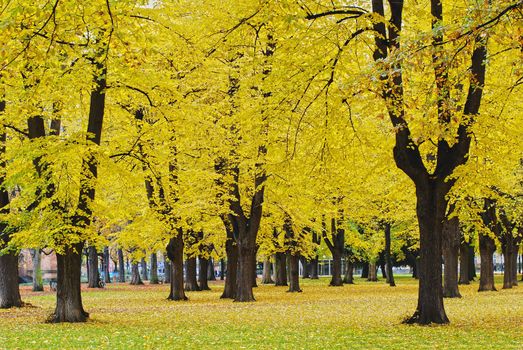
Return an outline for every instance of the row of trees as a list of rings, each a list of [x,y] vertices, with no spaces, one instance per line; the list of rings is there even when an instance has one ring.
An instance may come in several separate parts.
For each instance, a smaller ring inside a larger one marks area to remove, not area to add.
[[[522,40],[521,1],[465,2],[460,6],[440,0],[410,4],[399,1],[310,2],[162,1],[157,2],[96,0],[82,5],[74,1],[30,2],[20,0],[1,3],[2,32],[7,48],[0,52],[2,93],[1,104],[2,247],[0,288],[3,307],[20,304],[15,275],[18,248],[52,248],[58,256],[57,304],[52,322],[76,322],[88,319],[81,300],[80,281],[81,254],[86,244],[94,248],[112,244],[135,253],[164,250],[172,265],[169,300],[185,300],[183,258],[227,256],[228,277],[223,295],[238,301],[252,301],[256,255],[290,254],[291,285],[300,256],[314,258],[319,236],[323,237],[336,262],[347,252],[364,251],[372,260],[382,248],[371,240],[385,239],[385,245],[415,246],[419,228],[419,304],[409,323],[448,323],[443,306],[443,294],[456,295],[458,274],[447,273],[443,290],[441,256],[445,257],[446,271],[456,271],[460,243],[477,239],[486,266],[498,239],[509,262],[517,255],[521,233],[521,131]],[[399,244],[390,239],[391,230],[404,240]]]

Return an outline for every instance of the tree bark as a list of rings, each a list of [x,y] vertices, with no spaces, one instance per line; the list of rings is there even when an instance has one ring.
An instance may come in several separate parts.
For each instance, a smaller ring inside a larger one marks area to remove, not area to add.
[[[345,241],[344,234],[345,234],[344,230],[341,226],[341,221],[340,221],[332,217],[331,222],[331,237],[327,237],[326,221],[323,219],[322,223],[324,240],[332,255],[333,262],[331,274],[332,275],[331,280],[329,284],[331,286],[343,286],[342,274],[342,259],[344,248]]]
[[[207,277],[209,264],[209,259],[205,258],[199,257],[199,269],[198,282],[200,290],[211,290],[209,286],[208,285],[208,281]]]
[[[110,256],[109,249],[108,247],[104,247],[103,258],[103,262],[104,282],[107,283],[111,283],[110,273],[109,268]]]
[[[164,283],[171,283],[171,277],[172,273],[171,262],[166,258],[168,257],[164,256]]]
[[[319,279],[318,270],[318,266],[319,258],[317,254],[311,261],[310,264],[310,278],[313,279]]]
[[[125,270],[124,257],[122,249],[118,249],[118,254],[117,252],[118,258],[118,263],[119,267],[118,272],[118,282],[124,283],[125,281]]]
[[[169,243],[166,249],[168,257],[171,262],[171,272],[170,291],[168,299],[175,301],[188,300],[185,294],[184,287],[183,258],[183,253],[184,247],[182,231],[178,230],[176,236],[170,239]]]
[[[197,270],[196,257],[191,257],[186,259],[185,267],[186,269],[186,274],[185,285],[184,287],[186,291],[201,291],[200,287],[198,286],[197,275]]]
[[[290,281],[289,286],[288,292],[302,292],[299,285],[299,255],[293,255],[290,251],[287,255],[288,262],[289,268],[289,283]]]
[[[361,278],[368,278],[369,276],[369,263],[367,262],[363,262],[362,265]]]
[[[69,322],[85,322],[90,315],[83,309],[81,294],[81,285],[80,281],[81,273],[81,266],[83,243],[78,243],[73,246],[65,248],[65,254],[57,254],[57,290],[56,294],[57,298],[55,312],[48,318],[48,322],[54,323]]]
[[[138,262],[133,262],[131,266],[131,279],[130,284],[133,285],[142,285],[144,284],[140,276]]]
[[[32,260],[32,264],[33,268],[32,275],[33,280],[32,287],[33,292],[44,291],[42,278],[41,261],[41,250],[39,249],[30,249],[30,252]]]
[[[22,306],[22,301],[20,295],[18,281],[19,277],[18,272],[18,254],[14,252],[10,252],[0,256],[0,308],[5,308],[18,307]],[[5,178],[5,173],[6,163],[5,159],[6,145],[6,134],[5,127],[0,124],[0,185],[3,185]],[[0,186],[0,213],[5,214],[9,213],[9,196],[4,186]],[[0,248],[4,248],[9,243],[10,239],[9,233],[6,231],[7,223],[0,222]],[[3,96],[0,96],[0,113],[4,112],[6,104]]]
[[[271,273],[271,264],[272,266],[270,259],[267,257],[266,257],[263,262],[263,268],[262,279],[261,283],[264,284],[272,284],[276,283],[272,280]]]
[[[257,253],[258,247],[255,248],[255,252],[252,256],[251,259],[253,260],[252,263],[253,268],[252,275],[252,287],[256,287],[258,286],[257,283]]]
[[[496,291],[494,280],[494,268],[493,255],[496,248],[494,240],[490,237],[482,234],[480,234],[479,241],[480,255],[481,261],[480,272],[480,276],[479,291]]]
[[[150,259],[150,269],[151,267],[150,276],[150,284],[159,284],[158,271],[158,265],[157,256],[156,252],[155,252],[151,254]]]
[[[377,272],[377,267],[376,263],[371,262],[370,264],[369,262],[369,271],[367,281],[375,282],[378,281]]]
[[[447,298],[460,298],[461,296],[458,286],[458,256],[460,245],[460,240],[461,236],[459,228],[459,220],[456,216],[451,219],[445,219],[443,229],[443,247],[444,271],[444,286],[443,295]]]
[[[226,266],[224,258],[220,259],[220,280],[225,280],[225,274]]]
[[[142,257],[140,261],[141,273],[141,278],[143,281],[147,281],[148,279],[147,263],[144,257]]]
[[[285,253],[277,252],[275,255],[274,273],[275,277],[275,286],[286,286],[288,285],[287,280],[287,267],[285,257]]]
[[[459,271],[459,284],[467,285],[470,284],[469,275],[470,277],[469,268],[470,270],[469,263],[469,245],[467,242],[463,242],[460,244],[459,253],[460,264]]]
[[[348,284],[354,284],[353,272],[354,270],[354,265],[350,258],[347,257],[345,260],[345,273],[343,281],[343,283]]]
[[[238,254],[238,250],[237,245],[234,239],[233,228],[226,225],[227,238],[226,243],[226,255],[227,255],[225,284],[223,294],[222,292],[221,298],[235,299],[237,283]],[[222,271],[222,278],[223,276],[223,269]]]
[[[0,256],[0,308],[22,307],[22,303],[19,290],[18,277],[19,279],[18,270],[18,254],[14,253],[9,253]]]
[[[385,243],[385,249],[384,254],[386,266],[386,278],[387,284],[388,282],[390,286],[395,286],[395,283],[393,273],[393,266],[391,256],[391,227],[390,223],[386,222],[384,225]]]
[[[89,246],[88,249],[88,288],[100,288],[100,280],[98,262],[98,254],[96,248],[93,246]]]
[[[216,279],[215,271],[214,267],[214,259],[210,258],[209,261],[207,273],[207,280],[210,281],[215,281]]]
[[[300,256],[300,260],[302,267],[302,277],[303,279],[307,279],[310,278],[310,262],[304,256]]]

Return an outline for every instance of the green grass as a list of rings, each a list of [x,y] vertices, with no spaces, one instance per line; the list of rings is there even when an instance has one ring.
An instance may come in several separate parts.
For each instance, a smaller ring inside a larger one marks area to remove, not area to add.
[[[357,279],[355,284],[342,287],[327,287],[328,280],[302,281],[303,293],[286,293],[286,287],[262,286],[255,289],[256,303],[237,303],[219,299],[222,287],[221,283],[211,284],[212,292],[188,292],[190,302],[171,302],[166,300],[168,286],[153,286],[133,287],[126,285],[111,285],[105,290],[87,291],[83,294],[85,308],[92,314],[89,322],[82,324],[45,324],[44,319],[53,311],[54,295],[47,293],[38,295],[24,290],[23,299],[35,307],[0,311],[0,348],[100,348],[123,349],[161,348],[172,349],[411,349],[523,349],[523,287],[478,294],[476,284],[460,287],[463,298],[444,301],[451,325],[422,327],[401,324],[401,320],[414,311],[417,297],[417,282],[409,278],[400,277],[396,288],[389,287],[383,282],[371,283]]]

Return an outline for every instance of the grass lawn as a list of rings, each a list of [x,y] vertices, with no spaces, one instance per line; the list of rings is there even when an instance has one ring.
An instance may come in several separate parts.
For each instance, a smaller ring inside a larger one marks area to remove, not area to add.
[[[86,290],[83,295],[85,309],[92,315],[86,324],[44,324],[45,317],[52,312],[55,296],[48,292],[37,294],[23,289],[23,299],[34,306],[0,311],[0,348],[103,348],[120,349],[141,348],[194,349],[433,349],[523,349],[523,287],[495,292],[477,293],[477,283],[459,287],[464,298],[445,301],[446,311],[451,321],[451,325],[422,327],[401,324],[401,320],[414,311],[417,298],[417,282],[410,278],[399,277],[395,288],[388,287],[383,281],[372,283],[357,279],[355,284],[342,287],[327,287],[328,279],[301,281],[303,293],[286,293],[286,287],[262,286],[255,289],[256,303],[237,303],[219,299],[222,287],[221,282],[211,283],[212,292],[188,292],[190,300],[186,302],[167,302],[168,285],[150,286],[109,285],[105,290]]]

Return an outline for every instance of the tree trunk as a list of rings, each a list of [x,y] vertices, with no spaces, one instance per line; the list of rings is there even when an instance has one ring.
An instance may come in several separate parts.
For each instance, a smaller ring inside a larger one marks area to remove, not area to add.
[[[32,273],[33,283],[32,290],[35,292],[42,291],[44,290],[43,285],[42,277],[41,262],[41,253],[40,249],[30,249],[30,252],[32,260],[33,269]]]
[[[168,260],[166,256],[164,256],[164,283],[166,283],[170,284],[171,282],[172,269],[171,266],[172,266],[170,261]]]
[[[477,276],[476,272],[475,257],[475,251],[474,246],[473,246],[469,244],[468,249],[469,265],[468,263],[469,281],[474,281]]]
[[[368,262],[364,262],[362,265],[361,278],[367,278],[368,280],[369,274],[369,264]]]
[[[319,258],[317,254],[311,261],[310,264],[310,278],[313,279],[319,279],[318,270],[318,264]]]
[[[518,268],[517,265],[519,248],[519,244],[518,244],[514,247],[514,251],[512,257],[513,261],[512,262],[512,280],[513,286],[518,286],[518,279],[517,272]]]
[[[303,279],[307,279],[310,278],[310,264],[307,259],[303,256],[300,256],[300,260],[302,267],[302,277]]]
[[[151,254],[150,259],[150,269],[151,267],[150,276],[150,284],[159,284],[158,273],[158,265],[157,256],[156,252],[155,252]]]
[[[299,255],[294,255],[288,252],[287,256],[289,268],[289,280],[290,282],[288,292],[302,292],[299,285]]]
[[[226,274],[224,290],[220,298],[234,299],[235,297],[237,285],[238,253],[237,245],[234,239],[233,232],[227,228],[226,254],[227,258]],[[223,269],[222,271],[222,278],[223,276]]]
[[[449,298],[460,298],[461,296],[458,287],[458,256],[460,245],[460,240],[461,236],[459,228],[459,220],[456,216],[451,219],[446,219],[443,228],[443,247],[444,271],[444,283],[443,296]]]
[[[98,264],[98,254],[96,248],[93,246],[89,246],[88,249],[88,288],[100,288],[100,280]]]
[[[118,254],[117,252],[118,258],[118,263],[119,267],[118,274],[118,282],[124,283],[125,281],[125,270],[124,257],[122,249],[118,249]]]
[[[109,269],[110,256],[109,249],[108,247],[104,247],[103,260],[104,281],[106,283],[111,283],[111,281]]]
[[[255,271],[256,251],[255,243],[253,241],[253,236],[245,234],[243,238],[238,239],[238,264],[237,287],[235,298],[235,302],[246,302],[255,301],[252,289],[253,287],[253,275]]]
[[[207,276],[209,263],[209,259],[205,258],[199,257],[199,272],[198,281],[200,290],[211,290],[208,284]]]
[[[332,270],[331,274],[332,274],[331,280],[329,284],[331,286],[343,286],[343,283],[341,275],[342,271],[342,256],[336,249],[332,254],[333,261]]]
[[[181,230],[178,230],[176,236],[170,239],[169,243],[166,248],[169,260],[171,261],[171,269],[170,292],[168,298],[170,300],[179,301],[184,300],[188,300],[185,294],[184,287],[183,258],[183,252],[184,248],[183,237]]]
[[[367,281],[375,282],[378,281],[377,272],[377,267],[376,263],[369,263],[369,271]]]
[[[209,261],[207,273],[207,280],[210,281],[215,281],[216,279],[215,271],[214,266],[214,259],[210,258]]]
[[[272,280],[271,273],[271,263],[269,258],[267,257],[266,257],[263,262],[263,268],[262,279],[261,283],[264,284],[274,284],[274,281]]]
[[[346,258],[345,261],[345,273],[343,281],[343,283],[348,284],[354,284],[354,280],[353,276],[354,266],[350,258]]]
[[[470,284],[469,275],[470,277],[469,271],[470,267],[469,266],[469,245],[467,242],[463,242],[460,244],[459,253],[459,263],[460,261],[459,270],[459,284],[467,285]]]
[[[494,240],[490,237],[482,234],[481,233],[479,239],[480,247],[479,245],[480,251],[481,264],[480,269],[480,278],[479,291],[496,291],[494,280],[494,268],[493,255],[496,248]]]
[[[258,287],[257,282],[257,247],[255,251],[251,258],[253,260],[252,263],[253,269],[251,278],[252,282],[252,287]]]
[[[518,247],[516,244],[515,238],[512,234],[512,232],[505,232],[502,247],[502,251],[504,259],[503,289],[510,289],[517,284],[517,273],[515,275],[517,259]]]
[[[285,257],[285,253],[277,252],[279,253],[275,253],[274,276],[275,274],[274,280],[275,278],[275,286],[287,286],[287,269]]]
[[[133,262],[131,266],[131,279],[130,284],[133,285],[142,285],[144,284],[140,276],[138,262]]]
[[[384,255],[386,266],[386,278],[387,284],[388,282],[390,286],[395,286],[395,283],[393,273],[393,266],[391,256],[391,226],[389,222],[385,223],[384,231],[385,237],[385,248]]]
[[[65,322],[85,322],[90,315],[83,309],[81,294],[81,266],[83,243],[79,243],[71,247],[65,248],[65,255],[57,254],[57,290],[56,294],[57,298],[55,312],[48,318],[48,322],[56,323]]]
[[[186,274],[185,285],[184,287],[186,291],[201,291],[200,287],[198,286],[197,279],[197,262],[196,257],[186,258],[185,269],[186,267]]]
[[[22,303],[19,290],[19,285],[18,281],[19,277],[18,272],[18,254],[14,253],[8,253],[10,254],[0,255],[0,308],[22,307]]]
[[[225,280],[225,274],[226,266],[224,258],[220,259],[220,280]]]
[[[144,257],[142,257],[140,262],[141,268],[141,277],[143,281],[147,281],[148,279],[147,262],[146,262]]]
[[[447,205],[447,201],[445,197],[451,185],[443,180],[432,179],[429,177],[423,177],[423,181],[419,180],[416,184],[417,210],[418,221],[420,232],[420,252],[418,306],[413,316],[406,321],[406,323],[428,324],[433,323],[441,324],[449,322],[444,309],[443,300],[442,275],[442,266],[441,262],[442,252],[443,220],[444,222]]]

